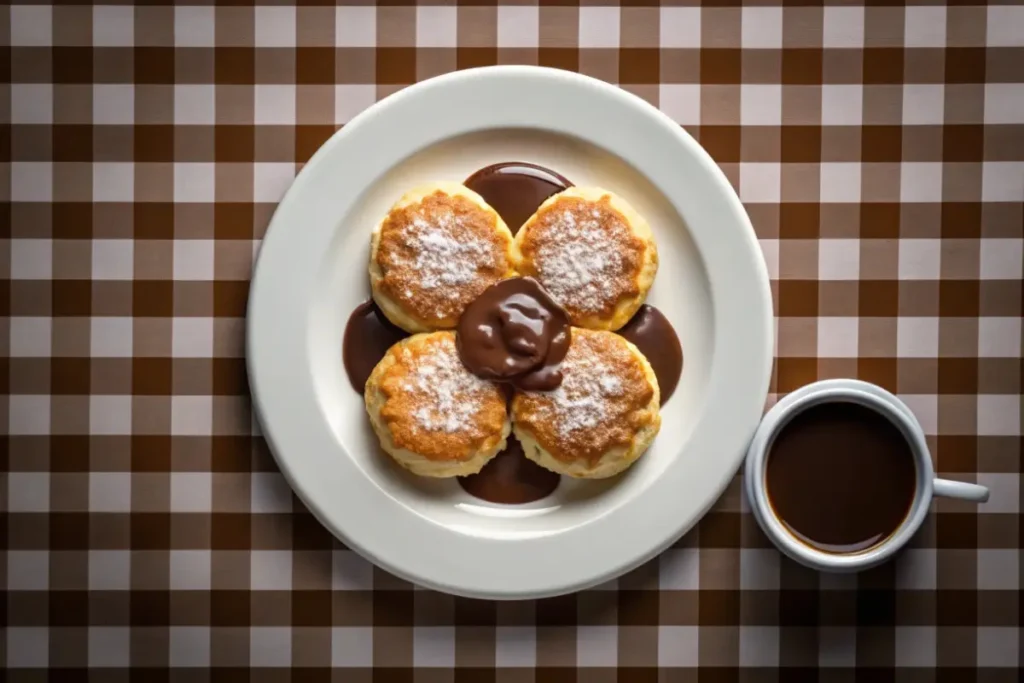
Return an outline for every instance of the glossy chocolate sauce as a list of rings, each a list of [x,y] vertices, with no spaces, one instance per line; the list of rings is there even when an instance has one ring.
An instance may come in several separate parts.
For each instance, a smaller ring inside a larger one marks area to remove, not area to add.
[[[855,403],[833,402],[810,407],[793,418],[776,437],[770,449],[767,462],[766,487],[770,503],[776,514],[796,537],[809,546],[830,553],[853,553],[866,550],[882,542],[901,526],[909,511],[915,495],[917,481],[915,460],[909,443],[900,430],[883,415]]]
[[[648,359],[657,378],[660,391],[660,401],[662,405],[670,398],[677,386],[681,375],[683,360],[681,345],[675,332],[667,318],[657,309],[648,305],[643,305],[626,325],[618,333],[634,344]]]
[[[558,474],[543,468],[524,456],[521,444],[514,437],[509,436],[507,448],[488,463],[479,474],[458,478],[462,488],[475,497],[491,502],[505,504],[522,504],[539,500],[551,494],[558,485],[560,478]]]
[[[361,395],[364,391],[366,382],[375,367],[393,344],[410,335],[391,323],[378,308],[374,302],[370,300],[361,304],[352,312],[346,325],[343,342],[343,362],[351,384]]]
[[[473,374],[485,379],[510,383],[517,388],[529,391],[551,391],[561,384],[562,376],[559,366],[569,347],[570,339],[568,315],[532,277],[509,278],[490,286],[467,307],[460,319],[457,329],[457,345],[462,362]]]
[[[514,235],[526,221],[547,198],[572,186],[571,182],[559,174],[543,167],[523,162],[505,162],[486,167],[475,172],[465,180],[464,185],[482,196],[486,202],[498,212]]]

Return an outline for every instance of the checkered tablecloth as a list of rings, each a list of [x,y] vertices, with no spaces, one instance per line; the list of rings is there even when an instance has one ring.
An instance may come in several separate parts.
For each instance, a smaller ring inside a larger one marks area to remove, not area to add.
[[[201,681],[220,674],[251,681],[740,681],[1019,681],[1021,659],[1021,339],[1024,202],[1024,7],[1017,3],[861,7],[719,0],[713,7],[591,0],[496,5],[485,0],[418,6],[398,0],[385,6],[240,6],[18,5],[0,10],[5,157],[0,267],[2,477],[4,621],[0,646],[8,680]],[[456,69],[499,63],[541,64],[576,70],[617,84],[659,106],[704,144],[737,188],[757,230],[772,279],[779,337],[772,399],[819,377],[861,377],[896,391],[921,419],[941,475],[988,485],[992,500],[982,508],[940,500],[913,545],[893,563],[858,576],[820,576],[781,558],[755,526],[736,482],[695,530],[655,561],[598,590],[537,602],[491,603],[420,590],[373,567],[331,537],[289,492],[251,416],[243,354],[244,313],[252,262],[274,206],[300,167],[326,138],[364,107],[410,83]]]

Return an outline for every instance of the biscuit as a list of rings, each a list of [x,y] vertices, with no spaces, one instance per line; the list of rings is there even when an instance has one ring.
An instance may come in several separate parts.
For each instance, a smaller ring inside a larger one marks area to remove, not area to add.
[[[659,386],[649,362],[635,346],[620,336],[610,332],[573,328],[571,345],[561,367],[563,378],[562,385],[552,392],[519,392],[512,400],[513,430],[523,447],[526,456],[549,470],[577,478],[606,478],[622,472],[646,451],[660,429]]]
[[[547,199],[516,235],[513,255],[515,268],[521,275],[535,277],[568,313],[573,325],[593,329],[614,331],[622,327],[642,305],[656,275],[658,264],[658,251],[652,233],[646,221],[621,197],[601,188],[573,187]]]
[[[454,331],[440,331],[415,335],[395,344],[373,370],[365,386],[365,404],[373,428],[383,449],[398,463],[417,475],[433,477],[451,477],[476,473],[492,458],[505,447],[510,428],[505,395],[497,385],[474,376],[462,365],[457,352]]]
[[[512,235],[500,216],[476,193],[458,183],[437,182],[411,190],[400,199],[376,227],[372,235],[369,271],[373,298],[387,318],[404,330],[415,333],[455,327],[465,307],[491,284],[514,274],[511,261]]]

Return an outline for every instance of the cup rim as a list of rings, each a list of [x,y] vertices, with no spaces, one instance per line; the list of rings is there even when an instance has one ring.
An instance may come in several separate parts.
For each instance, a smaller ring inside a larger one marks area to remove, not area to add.
[[[762,529],[777,547],[796,561],[812,568],[831,571],[856,571],[882,563],[902,548],[919,529],[926,517],[933,492],[934,471],[929,450],[922,430],[911,412],[899,399],[881,387],[857,380],[824,380],[806,386],[787,395],[772,407],[762,420],[749,446],[745,467],[745,485],[753,513]],[[769,452],[775,438],[795,416],[816,405],[837,402],[852,402],[873,410],[889,419],[906,438],[915,461],[917,477],[915,493],[908,512],[899,526],[882,542],[864,551],[847,554],[834,554],[818,550],[797,539],[777,516],[768,499],[765,477]]]

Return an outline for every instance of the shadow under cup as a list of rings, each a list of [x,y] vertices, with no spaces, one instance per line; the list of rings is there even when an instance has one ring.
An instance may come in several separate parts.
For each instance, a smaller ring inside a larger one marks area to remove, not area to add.
[[[877,410],[854,401],[837,400],[814,403],[797,412],[779,429],[767,449],[764,482],[769,507],[786,531],[801,543],[817,551],[832,554],[856,554],[877,547],[894,535],[905,523],[913,507],[920,479],[913,445],[898,425]]]

